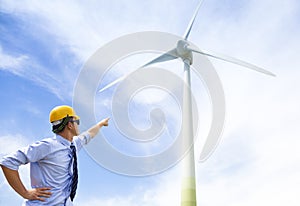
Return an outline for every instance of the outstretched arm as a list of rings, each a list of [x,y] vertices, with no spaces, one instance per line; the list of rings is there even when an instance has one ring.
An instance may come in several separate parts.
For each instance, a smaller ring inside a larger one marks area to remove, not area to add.
[[[39,188],[28,190],[26,189],[21,180],[19,174],[18,170],[12,170],[2,165],[1,165],[3,172],[8,182],[13,189],[20,195],[24,198],[24,199],[46,201],[45,200],[44,198],[46,198],[50,197],[51,193],[51,192],[48,191],[52,188],[43,187],[45,188]]]
[[[89,129],[87,131],[91,138],[94,138],[102,127],[104,126],[108,126],[108,122],[110,118],[106,118],[102,120],[93,126]]]

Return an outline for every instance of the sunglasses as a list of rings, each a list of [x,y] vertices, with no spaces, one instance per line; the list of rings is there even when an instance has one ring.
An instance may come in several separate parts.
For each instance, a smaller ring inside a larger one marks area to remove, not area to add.
[[[70,120],[70,122],[76,122],[78,126],[80,124],[80,120],[78,119],[76,120]]]

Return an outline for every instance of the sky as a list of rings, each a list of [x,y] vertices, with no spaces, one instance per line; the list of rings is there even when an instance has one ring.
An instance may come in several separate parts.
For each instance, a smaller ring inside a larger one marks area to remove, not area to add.
[[[200,48],[214,51],[238,58],[260,66],[274,73],[276,77],[267,76],[232,64],[209,58],[222,83],[226,105],[226,118],[221,139],[217,148],[205,162],[198,161],[211,116],[209,98],[200,77],[192,77],[192,91],[196,98],[199,112],[199,122],[204,125],[195,144],[197,191],[198,205],[225,206],[252,205],[295,206],[300,204],[300,151],[299,127],[300,119],[299,69],[300,37],[300,3],[295,0],[243,0],[239,1],[223,0],[205,0],[200,9],[189,38],[191,42]],[[135,32],[156,31],[182,36],[198,3],[196,0],[162,0],[142,1],[134,0],[90,1],[86,2],[76,1],[16,1],[0,0],[0,95],[1,99],[0,136],[0,156],[44,138],[53,136],[48,118],[51,110],[54,106],[65,104],[72,105],[77,81],[85,64],[99,49],[118,38]],[[87,150],[81,150],[79,157],[80,180],[75,205],[117,205],[128,206],[143,205],[147,206],[180,205],[180,185],[181,163],[174,165],[166,170],[153,175],[136,177],[117,173],[109,170],[100,165],[89,155]],[[101,131],[109,142],[122,152],[134,155],[149,155],[153,152],[159,152],[174,141],[174,135],[180,126],[177,103],[166,104],[170,99],[161,97],[159,91],[151,91],[146,95],[136,95],[136,105],[129,106],[129,118],[136,124],[147,125],[141,104],[146,104],[146,114],[151,108],[151,102],[162,107],[173,121],[167,124],[169,138],[154,142],[149,146],[133,145],[115,130],[114,117],[110,121],[110,126]],[[23,199],[10,188],[3,175],[0,175],[0,205],[21,205]],[[21,177],[26,187],[30,187],[29,166],[21,166],[20,171]],[[116,65],[106,82],[127,72]],[[105,118],[109,113],[96,107],[97,119]],[[104,98],[101,103],[101,94],[96,93],[95,98],[101,106],[111,103]],[[135,68],[134,60],[125,61],[122,66],[129,65],[130,69]],[[105,95],[112,96],[114,91],[109,89]],[[146,54],[140,61],[154,57]],[[171,68],[174,63],[163,63]],[[83,123],[81,130],[88,129]],[[177,74],[182,74],[178,67]]]

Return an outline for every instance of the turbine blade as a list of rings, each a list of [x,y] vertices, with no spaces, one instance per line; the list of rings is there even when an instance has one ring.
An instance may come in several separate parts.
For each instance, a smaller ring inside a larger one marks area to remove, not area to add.
[[[120,82],[128,76],[129,75],[125,75],[121,77],[110,83],[98,91],[98,92],[102,92],[107,89],[111,87]]]
[[[178,58],[178,56],[176,50],[177,49],[172,49],[174,50],[171,50],[166,53],[165,53],[149,62],[141,67],[139,69],[150,65],[155,63],[167,61],[172,60]],[[98,92],[102,92],[118,83],[125,79],[126,77],[130,75],[129,73],[129,75],[125,75],[121,77],[110,83],[98,91]]]
[[[149,62],[141,67],[142,68],[150,65],[156,63],[172,60],[178,58],[178,56],[176,50],[177,49],[173,49],[163,54]]]
[[[200,8],[200,7],[202,4],[204,0],[201,0],[198,5],[194,14],[189,24],[185,33],[183,37],[184,37],[185,40],[187,40],[191,31],[193,25],[196,17]]]
[[[238,59],[233,57],[228,56],[223,54],[219,54],[211,51],[207,51],[201,50],[201,51],[189,48],[188,49],[190,50],[197,53],[211,57],[225,61],[239,65],[256,71],[259,72],[272,76],[276,76],[276,75],[262,68],[244,61]]]

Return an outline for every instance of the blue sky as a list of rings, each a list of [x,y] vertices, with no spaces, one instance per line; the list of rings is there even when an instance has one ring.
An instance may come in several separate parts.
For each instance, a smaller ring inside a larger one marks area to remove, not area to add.
[[[205,163],[196,163],[198,205],[275,205],[299,205],[300,179],[299,127],[300,117],[299,73],[300,33],[299,25],[300,15],[300,3],[295,0],[277,1],[266,0],[230,1],[205,0],[201,7],[189,39],[200,48],[211,50],[239,58],[263,67],[276,74],[276,79],[234,65],[211,59],[212,63],[217,71],[222,82],[226,100],[226,121],[221,142],[211,157]],[[118,37],[140,31],[162,31],[182,36],[199,1],[194,0],[112,1],[91,1],[83,3],[79,1],[12,1],[0,0],[0,95],[1,99],[0,136],[0,155],[11,152],[22,146],[52,135],[48,118],[49,111],[56,105],[65,104],[72,105],[74,87],[80,72],[85,63],[99,48]],[[77,205],[152,205],[179,205],[180,191],[180,164],[165,172],[148,177],[131,177],[113,173],[100,166],[83,150],[80,155],[80,182],[78,194],[76,198]],[[8,185],[0,174],[0,206],[10,201],[11,205],[20,205],[22,200]],[[21,168],[21,175],[25,184],[29,186],[28,167]],[[112,142],[118,142],[118,137],[107,127],[104,131]],[[202,95],[197,83],[193,83],[193,91],[200,101]],[[196,144],[196,156],[199,157],[199,149],[204,140],[200,139]],[[133,153],[136,149],[125,144],[124,148]],[[198,105],[206,104],[198,101]]]

